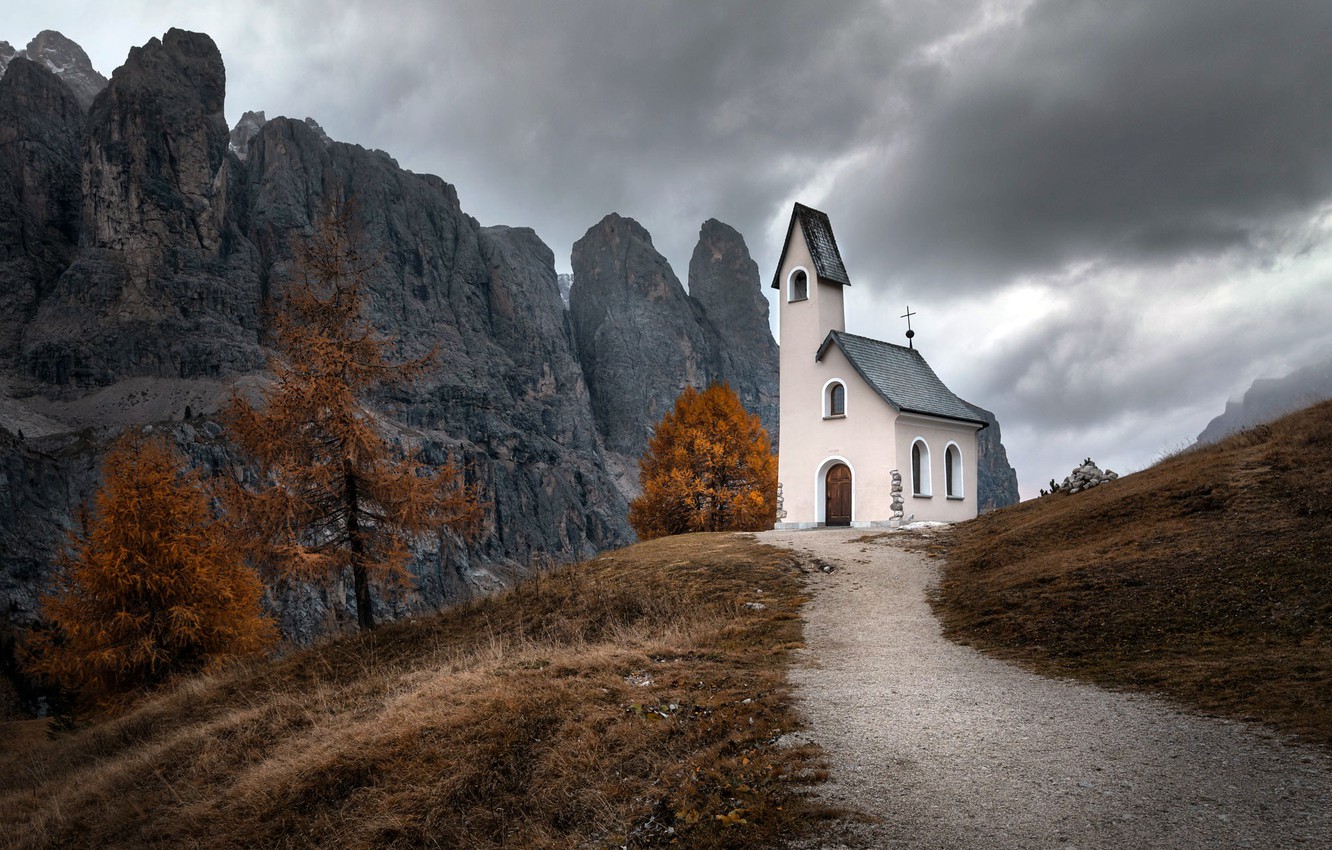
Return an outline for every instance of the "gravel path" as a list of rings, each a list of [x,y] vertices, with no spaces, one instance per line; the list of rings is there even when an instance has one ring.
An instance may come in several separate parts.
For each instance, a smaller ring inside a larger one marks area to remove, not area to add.
[[[791,672],[807,728],[797,735],[821,745],[829,755],[832,776],[822,792],[827,801],[879,817],[878,824],[844,827],[813,847],[1009,848],[1332,848],[1332,759],[1249,726],[1182,713],[1153,698],[1109,692],[1084,684],[1044,678],[946,641],[926,601],[927,590],[938,578],[934,561],[900,547],[897,535],[869,542],[863,530],[764,532],[759,540],[812,554],[836,566],[833,574],[812,573],[803,662]]]

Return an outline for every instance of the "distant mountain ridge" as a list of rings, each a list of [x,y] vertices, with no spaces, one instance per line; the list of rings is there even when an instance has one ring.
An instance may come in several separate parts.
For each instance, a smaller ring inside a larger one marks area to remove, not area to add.
[[[1239,401],[1227,401],[1224,412],[1211,420],[1197,438],[1198,443],[1210,443],[1243,429],[1272,421],[1286,414],[1332,397],[1332,360],[1308,366],[1279,378],[1262,378],[1255,380]]]

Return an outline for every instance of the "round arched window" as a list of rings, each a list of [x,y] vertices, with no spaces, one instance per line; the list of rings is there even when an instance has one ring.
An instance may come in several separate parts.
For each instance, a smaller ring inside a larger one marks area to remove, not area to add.
[[[806,273],[803,269],[797,269],[791,274],[789,285],[789,295],[788,300],[793,302],[808,299],[808,277]]]
[[[959,498],[963,497],[962,467],[960,449],[954,444],[950,444],[947,448],[945,454],[945,465],[946,493],[947,497]]]
[[[829,388],[828,411],[828,416],[844,416],[846,411],[846,390],[844,385],[840,383],[832,383]]]
[[[913,443],[911,453],[912,491],[915,496],[931,496],[930,475],[930,463],[929,448],[923,440],[918,439]]]

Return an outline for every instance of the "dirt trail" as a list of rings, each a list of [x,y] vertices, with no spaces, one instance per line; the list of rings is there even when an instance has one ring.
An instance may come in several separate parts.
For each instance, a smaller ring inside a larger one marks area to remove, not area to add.
[[[938,567],[924,555],[901,548],[899,534],[866,543],[861,529],[760,533],[760,541],[808,552],[837,566],[833,574],[813,573],[803,660],[792,673],[806,727],[797,737],[821,744],[831,756],[832,778],[823,791],[827,800],[881,817],[880,824],[848,828],[811,846],[896,848],[1135,848],[1332,848],[1332,759],[1250,726],[1186,714],[1150,697],[1114,693],[1083,684],[1044,678],[946,641],[925,599]]]

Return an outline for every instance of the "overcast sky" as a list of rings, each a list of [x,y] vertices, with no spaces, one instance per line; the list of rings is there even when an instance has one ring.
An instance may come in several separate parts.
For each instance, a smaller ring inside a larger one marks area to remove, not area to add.
[[[1332,2],[1195,0],[805,0],[561,0],[193,2],[10,2],[0,10],[0,38],[21,48],[39,29],[57,29],[81,44],[108,77],[130,48],[175,26],[210,33],[227,61],[229,121],[249,109],[318,120],[334,138],[388,151],[407,169],[437,174],[457,186],[463,207],[484,224],[531,225],[555,251],[559,270],[568,271],[571,244],[608,211],[639,219],[683,280],[701,222],[715,216],[744,233],[766,283],[771,278],[793,200],[829,212],[849,274],[847,330],[901,343],[906,304],[915,312],[916,344],[955,392],[996,412],[1025,497],[1086,457],[1127,473],[1190,440],[1256,377],[1279,375],[1332,355]]]

